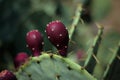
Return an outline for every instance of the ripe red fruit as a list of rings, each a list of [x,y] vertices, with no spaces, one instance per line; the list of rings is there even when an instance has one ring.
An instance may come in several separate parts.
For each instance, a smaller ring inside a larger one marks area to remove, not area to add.
[[[17,54],[14,60],[14,64],[16,69],[17,69],[28,60],[29,56],[28,57],[27,53],[23,52],[21,52]]]
[[[7,70],[3,70],[5,71],[0,72],[0,80],[17,80],[16,76],[11,72]]]
[[[78,50],[76,54],[76,57],[78,61],[79,61],[85,58],[86,55],[84,51],[82,50]]]
[[[39,56],[43,48],[44,43],[43,40],[42,34],[37,30],[33,30],[29,32],[28,32],[26,36],[27,47],[33,52],[33,56]]]
[[[57,20],[52,22],[51,21],[48,25],[47,23],[46,31],[48,38],[51,42],[58,50],[60,55],[63,56],[67,56],[67,51],[69,39],[68,32],[64,24],[61,22]]]

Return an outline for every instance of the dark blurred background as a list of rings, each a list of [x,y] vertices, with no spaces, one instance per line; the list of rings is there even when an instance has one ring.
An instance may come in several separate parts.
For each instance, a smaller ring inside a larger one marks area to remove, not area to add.
[[[78,26],[75,32],[74,36],[73,43],[71,43],[70,47],[72,46],[73,47],[74,45],[74,48],[70,48],[70,51],[75,51],[80,49],[84,49],[84,50],[88,49],[89,45],[88,47],[84,47],[86,46],[86,42],[89,42],[89,39],[93,39],[95,36],[97,32],[97,27],[94,25],[96,21],[97,22],[103,25],[105,29],[104,30],[104,36],[106,37],[105,42],[107,44],[109,44],[109,46],[113,46],[113,44],[111,45],[109,41],[111,39],[112,42],[117,42],[120,38],[120,9],[119,11],[120,5],[120,0],[0,0],[0,71],[3,69],[9,69],[13,70],[14,69],[13,64],[13,60],[15,56],[18,52],[27,52],[30,56],[31,54],[31,53],[26,47],[25,37],[27,32],[33,29],[37,29],[43,34],[45,43],[44,50],[45,51],[53,50],[52,49],[51,44],[48,40],[44,31],[45,31],[46,24],[50,22],[51,21],[59,19],[60,20],[69,28],[72,22],[72,19],[75,13],[75,12],[77,5],[81,3],[85,5],[83,5],[84,10],[82,12],[81,18],[83,19],[86,25],[84,25],[78,24]],[[74,42],[78,42],[78,44],[74,44]]]

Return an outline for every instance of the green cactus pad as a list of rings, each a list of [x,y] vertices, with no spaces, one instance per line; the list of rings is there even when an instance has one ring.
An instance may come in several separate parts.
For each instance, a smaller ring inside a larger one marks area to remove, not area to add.
[[[15,74],[16,74],[18,80],[96,80],[93,76],[89,74],[86,70],[77,64],[66,58],[64,58],[58,55],[54,54],[41,53],[43,54],[38,57],[31,57],[29,61],[27,62],[25,63],[27,64],[22,65],[19,69]]]

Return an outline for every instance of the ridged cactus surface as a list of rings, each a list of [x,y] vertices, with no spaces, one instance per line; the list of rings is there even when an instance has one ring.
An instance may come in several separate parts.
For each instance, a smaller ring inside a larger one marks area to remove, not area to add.
[[[58,55],[50,53],[50,54],[45,53],[41,53],[43,54],[37,57],[31,57],[28,62],[25,62],[27,63],[23,65],[19,68],[18,72],[16,72],[17,79],[20,80],[97,80],[92,76],[83,68],[77,64],[66,58],[64,58]]]

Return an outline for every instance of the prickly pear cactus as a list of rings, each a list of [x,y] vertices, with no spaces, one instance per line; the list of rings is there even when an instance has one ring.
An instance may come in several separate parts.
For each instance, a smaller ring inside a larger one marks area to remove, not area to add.
[[[110,0],[75,0],[70,2],[66,4],[67,0],[35,0],[22,1],[12,2],[9,4],[7,4],[9,0],[1,0],[0,5],[1,3],[3,8],[0,14],[4,16],[1,18],[2,24],[5,28],[5,30],[1,28],[2,36],[0,39],[0,53],[5,54],[6,57],[4,57],[7,63],[6,68],[0,72],[0,80],[120,80],[120,72],[119,68],[120,64],[120,36],[117,32],[118,36],[113,30],[109,36],[107,30],[104,34],[104,25],[99,24],[99,20],[106,15],[109,10]],[[30,48],[31,53],[27,52],[23,46],[25,46],[24,40],[18,41],[23,38],[23,34],[27,32],[25,31],[30,31],[26,35],[26,47]],[[20,50],[24,50],[26,51],[19,52],[13,60],[15,60],[12,62],[12,58],[9,53],[15,53]],[[90,34],[91,30],[96,33],[96,25],[98,28],[98,33],[94,39],[94,34]],[[11,34],[6,36],[5,37],[6,32]],[[28,6],[27,4],[32,5],[26,10]],[[9,29],[12,25],[14,27],[9,30]],[[1,66],[0,66],[0,69],[4,69]],[[65,1],[64,5],[62,1]],[[17,8],[13,8],[17,5]],[[2,46],[6,44],[8,46]],[[11,59],[6,59],[10,57]],[[8,8],[5,6],[8,5]],[[17,20],[17,22],[13,20]],[[37,27],[38,25],[38,29],[36,29]],[[8,14],[5,13],[8,12]],[[14,37],[14,39],[11,38]],[[24,2],[25,1],[25,5]]]
[[[16,76],[18,80],[97,80],[92,76],[82,67],[68,59],[55,54],[49,53],[51,54],[44,53],[43,51],[42,55],[41,55],[37,57],[32,57],[28,60],[30,61],[25,63],[27,64],[22,65],[19,69],[17,73],[16,71]]]

